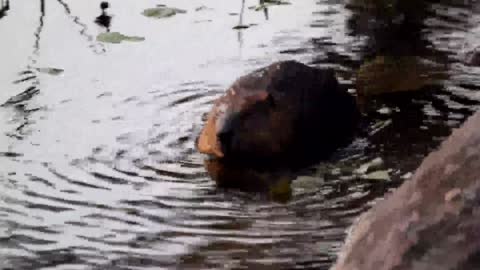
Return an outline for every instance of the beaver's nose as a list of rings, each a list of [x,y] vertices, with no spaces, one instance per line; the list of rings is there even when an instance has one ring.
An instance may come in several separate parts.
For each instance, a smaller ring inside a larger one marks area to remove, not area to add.
[[[221,151],[223,152],[224,156],[228,156],[231,151],[234,133],[232,129],[222,129],[217,135],[218,140],[220,143]]]

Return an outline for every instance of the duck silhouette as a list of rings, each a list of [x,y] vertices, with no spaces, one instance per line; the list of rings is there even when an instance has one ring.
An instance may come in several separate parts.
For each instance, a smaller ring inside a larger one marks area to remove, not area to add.
[[[109,33],[110,29],[110,28],[112,16],[111,16],[106,13],[106,9],[110,8],[109,7],[109,3],[107,2],[101,2],[100,6],[102,13],[97,18],[96,16],[95,23],[98,25],[105,28]]]
[[[6,0],[5,2],[2,0],[0,2],[0,19],[7,15],[7,11],[10,9],[9,0]]]

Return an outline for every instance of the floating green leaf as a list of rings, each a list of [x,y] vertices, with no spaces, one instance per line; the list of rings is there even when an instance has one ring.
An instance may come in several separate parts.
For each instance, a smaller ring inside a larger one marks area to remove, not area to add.
[[[157,19],[171,17],[179,13],[186,13],[186,11],[181,9],[167,7],[165,6],[159,5],[158,7],[145,9],[142,13],[144,16]]]
[[[246,25],[240,24],[241,25],[237,25],[232,28],[232,29],[236,30],[240,30],[249,28],[253,26],[255,26],[258,24],[250,24]]]
[[[54,75],[55,76],[60,74],[64,72],[64,70],[63,69],[55,68],[50,68],[47,67],[43,68],[37,68],[36,70],[41,73],[45,73],[50,75]]]
[[[196,8],[195,7],[195,11],[199,12],[197,11],[209,10],[213,10],[213,9],[208,7],[204,5],[203,5],[201,6],[200,6]]]
[[[113,43],[117,44],[122,42],[123,41],[128,41],[135,42],[144,41],[145,39],[146,38],[135,36],[127,36],[122,34],[118,32],[109,32],[105,33],[102,33],[97,36],[97,41],[108,43]]]

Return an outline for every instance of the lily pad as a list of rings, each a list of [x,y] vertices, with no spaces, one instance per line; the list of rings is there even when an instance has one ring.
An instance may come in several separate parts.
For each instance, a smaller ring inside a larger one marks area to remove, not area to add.
[[[36,68],[36,69],[38,72],[47,74],[57,76],[55,75],[59,75],[65,71],[63,69],[55,68],[50,68],[46,67],[44,68]]]
[[[159,5],[158,7],[145,9],[142,13],[143,15],[147,17],[159,19],[162,18],[166,18],[171,17],[179,13],[186,13],[186,11],[181,9],[167,7],[165,6]]]
[[[135,42],[144,41],[145,39],[144,37],[134,36],[127,36],[122,34],[118,32],[108,32],[106,33],[102,33],[97,36],[97,41],[103,42],[106,43],[113,43],[117,44],[123,42],[121,41],[126,41]]]

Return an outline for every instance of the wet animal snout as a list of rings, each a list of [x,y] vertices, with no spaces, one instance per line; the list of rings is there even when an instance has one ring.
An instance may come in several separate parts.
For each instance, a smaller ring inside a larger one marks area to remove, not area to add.
[[[225,130],[223,130],[218,133],[217,136],[218,140],[220,143],[220,148],[224,155],[228,155],[232,147],[233,137],[234,135],[233,130],[229,129]]]

